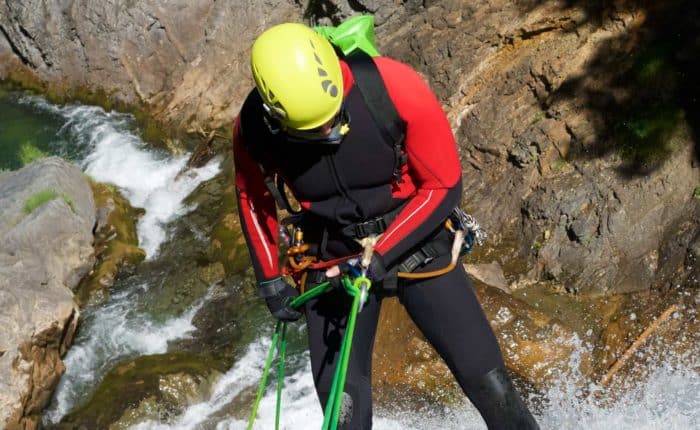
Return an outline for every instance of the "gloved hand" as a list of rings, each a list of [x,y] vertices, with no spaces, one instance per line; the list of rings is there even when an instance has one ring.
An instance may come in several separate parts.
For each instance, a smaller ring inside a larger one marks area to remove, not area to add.
[[[268,281],[259,284],[259,295],[265,299],[268,308],[273,317],[279,320],[288,322],[295,321],[300,318],[302,314],[288,305],[293,299],[299,295],[297,290],[280,277],[275,279]]]

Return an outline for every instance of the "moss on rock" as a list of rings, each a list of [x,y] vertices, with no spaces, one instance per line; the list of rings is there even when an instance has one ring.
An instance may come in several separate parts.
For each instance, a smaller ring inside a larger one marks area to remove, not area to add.
[[[120,270],[137,265],[145,258],[145,253],[138,245],[138,239],[136,229],[136,221],[143,211],[132,207],[129,203],[119,192],[117,188],[109,184],[98,183],[93,180],[89,180],[98,210],[98,217],[95,235],[95,251],[97,260],[93,269],[81,282],[77,297],[80,302],[84,302],[95,292],[111,287]]]
[[[170,353],[138,357],[134,359],[125,361],[111,370],[104,378],[89,401],[83,404],[64,417],[55,427],[59,429],[92,428],[120,428],[118,421],[133,419],[140,420],[147,418],[149,412],[162,419],[177,416],[191,400],[202,400],[207,396],[213,380],[225,370],[220,364],[206,356],[184,353]],[[150,403],[151,408],[141,407]],[[129,413],[138,409],[141,413]]]

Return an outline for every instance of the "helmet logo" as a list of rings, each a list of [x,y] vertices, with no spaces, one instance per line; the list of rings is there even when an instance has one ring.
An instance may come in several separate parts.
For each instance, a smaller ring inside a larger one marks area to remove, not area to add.
[[[338,89],[336,85],[329,79],[322,79],[321,84],[323,91],[329,95],[334,98],[338,96]],[[319,77],[323,78],[328,76],[327,72],[324,68],[323,62],[322,61],[315,51],[316,49],[314,44],[312,40],[309,40],[311,46],[314,51],[314,58],[318,65],[318,69],[317,69]]]

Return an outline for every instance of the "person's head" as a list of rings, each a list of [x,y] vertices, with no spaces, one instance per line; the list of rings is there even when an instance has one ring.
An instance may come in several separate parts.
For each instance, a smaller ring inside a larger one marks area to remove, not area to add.
[[[251,67],[257,90],[262,98],[265,110],[270,119],[278,124],[290,139],[331,143],[339,143],[348,130],[348,119],[343,104],[343,79],[339,60],[331,44],[324,37],[305,25],[296,23],[284,23],[270,28],[261,34],[254,42],[251,54]]]

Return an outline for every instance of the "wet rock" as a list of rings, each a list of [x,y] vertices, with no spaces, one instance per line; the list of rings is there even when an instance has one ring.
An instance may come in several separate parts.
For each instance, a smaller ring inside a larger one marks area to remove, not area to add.
[[[209,397],[213,383],[221,374],[217,364],[208,361],[207,357],[190,354],[176,353],[145,356],[123,362],[110,371],[99,384],[95,393],[88,401],[63,418],[55,427],[61,429],[84,428],[106,428],[123,429],[147,419],[152,419],[167,422],[181,413],[187,405],[205,400]]]
[[[476,291],[486,315],[497,336],[508,368],[529,386],[539,389],[545,388],[563,374],[589,375],[592,370],[591,355],[583,353],[572,361],[574,353],[579,354],[581,342],[576,334],[562,323],[527,304],[495,288],[476,283]],[[437,354],[422,336],[398,301],[391,299],[383,302],[373,359],[374,384],[379,399],[388,402],[399,393],[408,397],[417,397],[443,401],[451,401],[462,396],[447,367]]]
[[[540,279],[555,280],[573,292],[584,293],[623,292],[638,291],[653,286],[662,286],[664,280],[678,275],[663,275],[664,271],[675,272],[685,256],[684,248],[674,244],[688,244],[693,234],[698,231],[698,223],[694,221],[697,208],[688,195],[680,191],[691,186],[697,172],[670,163],[649,177],[620,184],[602,173],[596,181],[589,180],[589,172],[570,172],[553,178],[537,187],[535,192],[525,199],[522,210],[524,222],[523,244],[532,244],[529,251],[534,262],[531,274]],[[540,241],[544,231],[551,232],[547,240]],[[640,195],[654,195],[652,199],[639,198]],[[685,156],[677,154],[679,161]]]
[[[464,266],[467,273],[475,279],[485,284],[499,289],[507,293],[511,293],[511,290],[506,279],[502,268],[496,261],[489,264],[465,264]]]
[[[117,275],[121,270],[132,268],[145,259],[145,253],[138,245],[138,239],[136,231],[136,221],[144,211],[140,209],[134,209],[115,187],[90,181],[90,183],[97,206],[97,222],[95,228],[95,255],[97,260],[93,269],[83,278],[79,287],[79,297],[83,303],[97,296],[93,294],[97,290],[108,288],[112,286]],[[101,299],[106,299],[107,294],[100,294]]]
[[[173,347],[178,350],[196,352],[205,350],[230,365],[242,345],[246,345],[251,339],[256,324],[249,319],[248,312],[242,304],[246,300],[251,300],[247,295],[241,293],[240,280],[236,280],[229,285],[219,284],[212,286],[206,301],[193,317],[192,322],[195,329],[187,338],[174,342]]]
[[[690,290],[682,289],[668,293],[639,293],[626,297],[624,301],[610,317],[601,334],[595,353],[596,373],[604,388],[613,395],[620,395],[646,380],[652,371],[658,367],[658,362],[670,366],[680,366],[693,367],[694,359],[700,352],[700,320],[698,316],[700,309]]]
[[[498,290],[477,284],[475,287],[482,306],[498,338],[508,368],[525,381],[537,388],[546,387],[560,375],[569,373],[587,375],[592,371],[592,358],[581,349],[582,343],[578,335],[566,324],[538,310],[524,302],[511,298]],[[577,360],[571,360],[573,355],[582,354]]]
[[[61,358],[70,344],[77,326],[79,313],[71,290],[91,267],[94,260],[92,229],[95,222],[95,205],[90,187],[78,168],[56,157],[38,161],[18,171],[0,175],[0,352],[0,424],[10,429],[36,427],[38,413],[46,406],[64,370]]]

